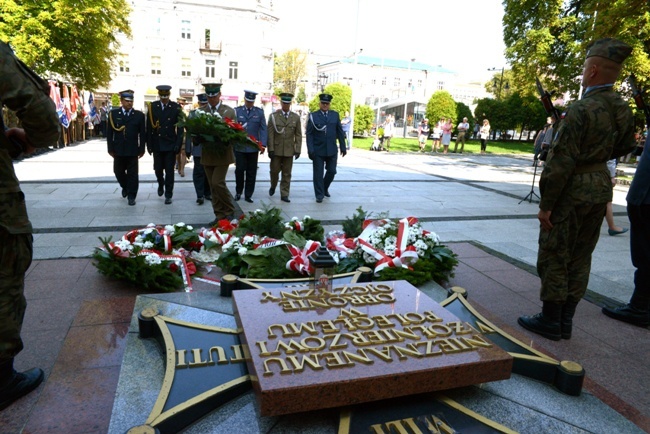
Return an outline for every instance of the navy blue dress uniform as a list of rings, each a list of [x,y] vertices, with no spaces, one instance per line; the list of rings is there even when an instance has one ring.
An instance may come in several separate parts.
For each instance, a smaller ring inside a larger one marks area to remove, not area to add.
[[[107,138],[108,153],[114,158],[114,172],[117,180],[122,189],[122,197],[128,197],[128,205],[134,206],[139,186],[138,169],[138,159],[144,155],[146,143],[145,115],[141,112],[132,108],[134,91],[130,90],[120,92],[121,107],[111,110],[108,117]]]
[[[253,146],[247,145],[245,146],[235,147],[235,159],[236,191],[235,200],[239,200],[243,192],[246,202],[253,203],[252,197],[255,187],[259,150]],[[267,126],[264,112],[261,108],[253,106],[257,93],[245,89],[244,99],[246,104],[235,108],[238,122],[243,125],[249,135],[260,141],[265,148],[267,145]]]
[[[212,206],[216,219],[209,224],[213,225],[222,219],[233,219],[235,210],[231,195],[226,184],[226,178],[229,166],[235,161],[233,148],[229,146],[225,153],[220,153],[208,148],[202,148],[202,162],[210,188],[212,199]],[[234,121],[236,118],[236,114],[233,108],[224,104],[220,100],[222,83],[208,83],[203,85],[208,98],[208,102],[204,111],[211,113],[217,113],[223,118],[228,118]]]
[[[171,86],[165,85],[157,85],[160,100],[150,103],[147,115],[147,149],[149,153],[153,153],[154,161],[154,170],[158,184],[157,196],[165,196],[165,204],[172,204],[174,184],[174,168],[177,154],[181,148],[183,136],[183,129],[175,126],[180,120],[182,108],[179,104],[170,100],[170,94]]]
[[[194,167],[192,176],[197,198],[196,203],[202,205],[206,199],[211,201],[211,196],[209,183],[207,181],[205,172],[201,160],[201,143],[192,143],[191,134],[186,134],[185,151],[187,157],[193,157]],[[203,111],[208,103],[207,95],[203,93],[197,96],[199,107],[196,109],[191,111],[188,117],[192,118],[197,115],[197,111]]]
[[[346,139],[338,112],[329,109],[333,96],[325,93],[319,95],[320,103],[320,109],[311,113],[307,119],[306,138],[309,157],[312,161],[313,169],[313,183],[316,202],[321,203],[324,197],[330,197],[329,188],[336,174],[337,158],[337,139],[339,143],[338,147],[343,158],[346,154]]]

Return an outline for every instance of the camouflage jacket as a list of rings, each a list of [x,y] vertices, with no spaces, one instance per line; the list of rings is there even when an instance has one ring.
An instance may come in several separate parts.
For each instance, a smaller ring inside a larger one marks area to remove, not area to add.
[[[202,149],[202,159],[201,163],[206,166],[226,166],[235,162],[234,152],[231,146],[225,151],[225,155],[219,155],[213,151],[208,149]],[[234,109],[231,107],[221,103],[216,111],[218,113],[224,118],[228,118],[235,121],[237,117]],[[208,105],[204,111],[210,111],[210,107]]]
[[[21,61],[16,58],[11,49],[6,43],[0,41],[0,101],[10,109],[16,111],[16,115],[20,120],[27,137],[33,147],[46,147],[55,145],[59,137],[60,131],[60,125],[53,102],[49,97],[49,85],[25,66]],[[19,183],[14,171],[12,160],[7,150],[0,148],[0,226],[6,229],[11,233],[29,233],[33,229],[28,219],[23,195],[20,190]]]
[[[612,186],[610,176],[606,166],[606,161],[629,153],[634,147],[634,119],[628,103],[610,88],[600,88],[589,92],[583,99],[572,104],[569,108],[565,117],[556,128],[551,147],[539,184],[541,194],[540,209],[546,211],[567,207],[606,203],[612,200]]]

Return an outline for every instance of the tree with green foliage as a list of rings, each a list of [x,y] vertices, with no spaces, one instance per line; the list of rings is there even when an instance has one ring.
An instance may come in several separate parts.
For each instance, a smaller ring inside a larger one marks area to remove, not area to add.
[[[339,83],[332,83],[324,88],[323,93],[329,94],[333,96],[330,107],[330,109],[338,112],[342,116],[346,111],[350,111],[352,92],[351,88],[349,86]],[[319,109],[319,98],[317,94],[309,103],[309,110],[312,112]]]
[[[474,118],[472,113],[470,107],[463,103],[457,103],[457,113],[455,118],[456,120],[456,125],[461,122],[462,122],[463,118],[467,117],[469,125],[473,125],[474,121]]]
[[[371,130],[374,122],[374,112],[372,108],[366,105],[355,105],[354,121],[353,128],[355,134],[362,134]]]
[[[634,72],[643,86],[650,81],[650,12],[647,0],[543,0],[504,0],[504,41],[506,45],[506,57],[512,67],[514,80],[533,84],[535,77],[539,77],[545,87],[560,93],[568,92],[575,98],[578,93],[586,48],[592,41],[605,37],[615,37],[631,45],[635,50],[625,63],[621,78],[625,78],[629,73]]]
[[[128,0],[74,0],[40,1],[0,0],[0,39],[10,43],[19,58],[40,75],[56,74],[77,84],[80,88],[93,89],[106,85],[111,81],[110,73],[114,62],[118,54],[119,46],[116,36],[120,31],[130,37],[130,30],[128,19],[131,9]]]
[[[434,92],[427,103],[426,114],[427,118],[429,118],[431,125],[434,125],[439,119],[446,118],[456,119],[457,115],[457,105],[449,92],[442,90]]]
[[[274,73],[275,93],[278,94],[284,92],[288,92],[296,95],[300,81],[306,74],[307,68],[307,53],[296,48],[279,55],[275,55],[274,60]]]
[[[298,88],[298,92],[295,99],[297,103],[302,103],[306,101],[306,96],[305,87],[306,86],[302,85]]]

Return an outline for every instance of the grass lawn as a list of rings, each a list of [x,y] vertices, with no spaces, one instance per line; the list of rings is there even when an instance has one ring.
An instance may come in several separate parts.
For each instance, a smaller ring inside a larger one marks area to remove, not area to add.
[[[529,142],[509,141],[488,141],[486,151],[489,154],[510,154],[533,155],[533,143]],[[396,152],[419,152],[419,145],[416,138],[391,138],[390,150]],[[353,147],[369,151],[374,138],[359,138],[355,137],[353,140]],[[467,140],[465,146],[464,153],[475,154],[480,153],[480,140]],[[426,152],[431,152],[432,145],[432,141],[428,140],[426,146]],[[453,139],[449,147],[449,152],[453,151],[456,142]]]

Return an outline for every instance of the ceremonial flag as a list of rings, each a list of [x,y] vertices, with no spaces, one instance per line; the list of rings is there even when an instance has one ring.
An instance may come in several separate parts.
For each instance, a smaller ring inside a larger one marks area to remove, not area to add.
[[[71,93],[70,106],[72,114],[72,116],[71,120],[72,120],[76,119],[79,102],[79,97],[76,85],[73,84],[71,88]]]
[[[56,107],[57,115],[60,121],[65,127],[69,126],[69,120],[65,119],[68,125],[64,125],[64,107],[63,102],[61,98],[60,90],[58,86],[56,81],[49,81],[50,87],[50,97],[53,101]]]
[[[64,128],[68,128],[72,119],[70,100],[68,90],[68,86],[65,84],[63,84],[63,96],[62,100],[63,108],[63,114],[61,118],[61,122]]]

